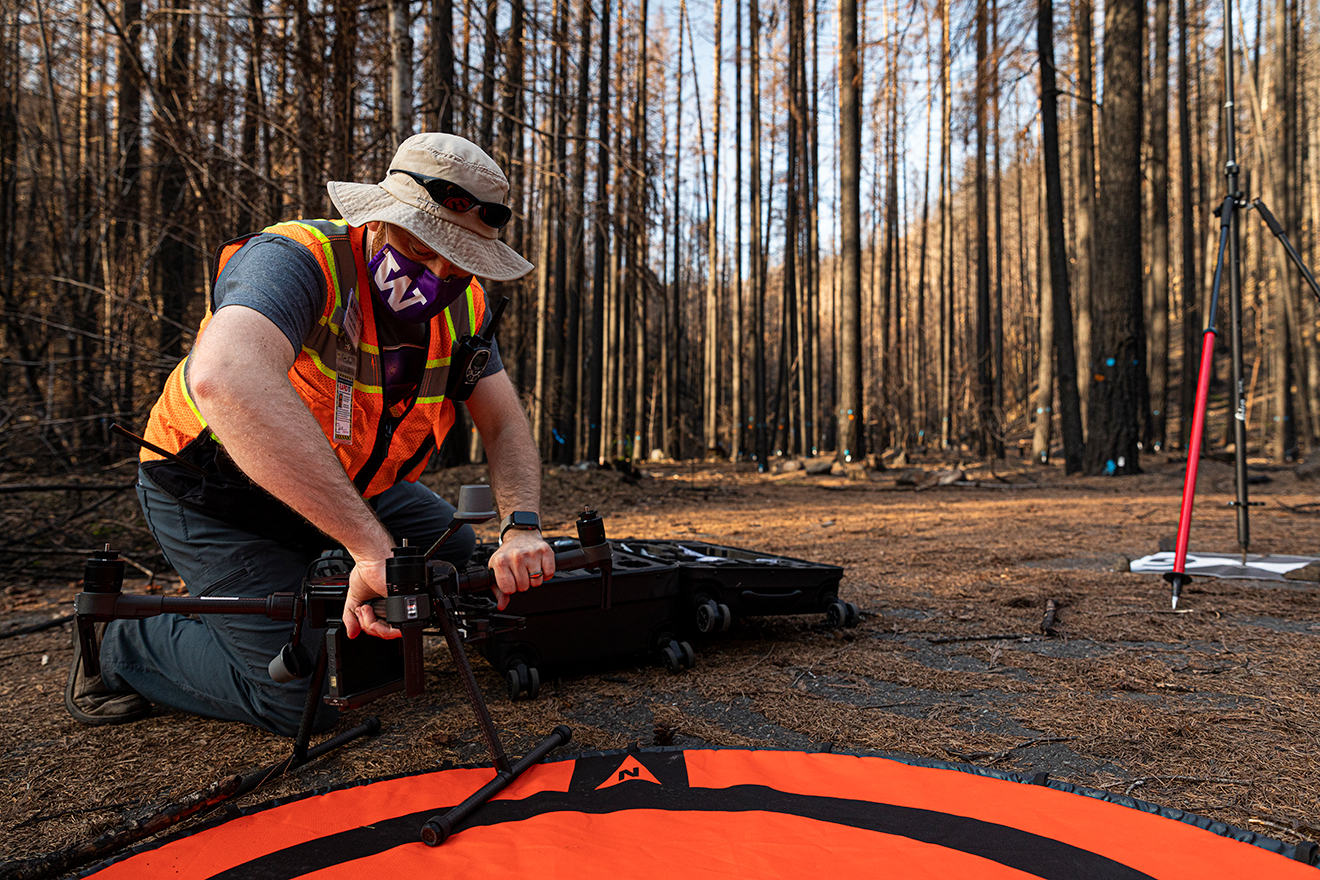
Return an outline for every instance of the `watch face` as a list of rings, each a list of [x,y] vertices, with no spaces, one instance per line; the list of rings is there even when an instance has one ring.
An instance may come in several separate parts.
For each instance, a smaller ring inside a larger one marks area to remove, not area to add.
[[[504,530],[511,529],[540,529],[539,517],[537,514],[526,511],[514,511],[507,517],[503,527]]]

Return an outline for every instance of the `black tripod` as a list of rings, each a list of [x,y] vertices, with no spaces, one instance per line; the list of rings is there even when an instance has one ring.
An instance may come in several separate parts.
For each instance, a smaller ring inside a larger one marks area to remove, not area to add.
[[[1236,508],[1238,544],[1245,564],[1250,544],[1249,507],[1246,456],[1246,403],[1242,348],[1242,310],[1238,212],[1255,208],[1319,300],[1320,287],[1274,216],[1260,198],[1248,202],[1240,188],[1235,135],[1235,79],[1234,75],[1231,0],[1225,0],[1223,21],[1226,101],[1226,166],[1227,194],[1216,213],[1220,220],[1219,248],[1202,351],[1195,408],[1187,453],[1187,463],[1173,570],[1164,576],[1172,585],[1172,605],[1176,609],[1182,588],[1190,579],[1185,570],[1198,466],[1202,443],[1216,335],[1216,316],[1225,269],[1228,276],[1232,366],[1236,499],[1229,504]]]

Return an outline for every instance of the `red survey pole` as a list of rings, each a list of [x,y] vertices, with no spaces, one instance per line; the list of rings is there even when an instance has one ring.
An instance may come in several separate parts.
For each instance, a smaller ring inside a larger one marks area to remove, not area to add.
[[[1236,206],[1235,196],[1231,194],[1226,197],[1219,210],[1221,225],[1218,257],[1212,289],[1207,326],[1204,332],[1195,407],[1187,454],[1187,461],[1177,537],[1174,567],[1165,577],[1172,584],[1172,606],[1176,609],[1182,586],[1190,579],[1185,570],[1200,454],[1202,445],[1213,360],[1214,347],[1217,334],[1215,324],[1223,273],[1225,252],[1229,238],[1233,212]]]

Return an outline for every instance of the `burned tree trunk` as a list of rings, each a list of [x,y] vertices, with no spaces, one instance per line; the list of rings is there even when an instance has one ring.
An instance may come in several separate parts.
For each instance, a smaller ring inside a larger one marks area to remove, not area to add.
[[[1042,304],[1049,300],[1054,352],[1047,349],[1042,334],[1041,362],[1056,359],[1061,420],[1065,452],[1065,471],[1069,475],[1082,469],[1083,446],[1064,224],[1057,114],[1057,93],[1053,38],[1053,0],[1040,0],[1038,7],[1038,44],[1041,78],[1042,149],[1044,159],[1048,239],[1050,296],[1042,295]],[[1042,330],[1045,321],[1042,307]],[[1047,407],[1043,416],[1050,417]],[[1042,400],[1047,396],[1042,389]]]
[[[1104,46],[1105,70],[1105,98],[1102,110],[1096,272],[1093,299],[1092,381],[1084,471],[1087,475],[1139,473],[1139,445],[1146,374],[1144,343],[1141,249],[1141,137],[1143,126],[1142,69],[1144,6],[1137,0],[1113,0],[1106,6]]]
[[[861,144],[860,75],[856,0],[842,0],[840,7],[840,146],[841,264],[841,336],[839,373],[838,456],[842,462],[860,460],[866,453],[862,414],[862,382],[860,208]]]

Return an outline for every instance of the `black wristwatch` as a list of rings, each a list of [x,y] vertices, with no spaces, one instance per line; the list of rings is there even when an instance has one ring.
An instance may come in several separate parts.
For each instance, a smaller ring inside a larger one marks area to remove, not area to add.
[[[537,513],[528,511],[513,511],[502,519],[500,530],[500,538],[502,542],[505,533],[511,529],[534,530],[540,531],[540,521]]]

